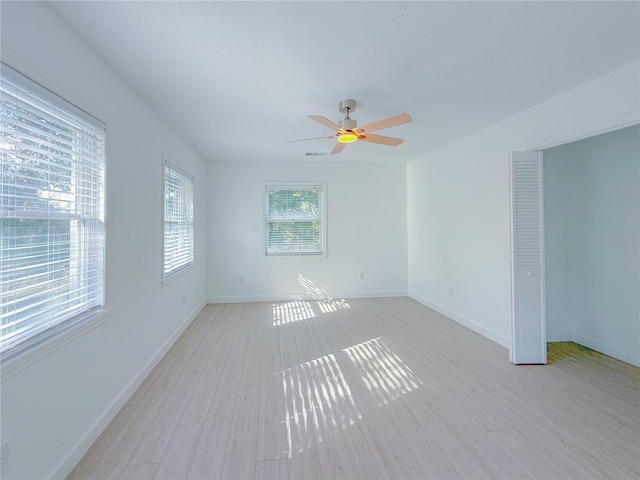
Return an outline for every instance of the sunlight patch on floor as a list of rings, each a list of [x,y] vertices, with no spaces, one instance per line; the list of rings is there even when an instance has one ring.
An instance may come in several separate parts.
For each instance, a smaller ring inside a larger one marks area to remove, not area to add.
[[[316,304],[322,313],[331,313],[341,309],[350,308],[350,305],[343,299],[334,300],[329,294],[327,287],[323,285],[320,285],[314,282],[302,273],[298,274],[298,283],[302,286],[309,297],[316,300]]]
[[[384,405],[397,398],[419,387],[422,382],[402,360],[398,355],[391,350],[382,338],[375,338],[344,350],[360,372],[364,383],[368,390],[376,399],[379,405]]]
[[[343,429],[355,423],[361,416],[354,402],[351,391],[333,354],[303,363],[282,372],[282,381],[284,390],[287,445],[290,457],[295,452],[299,453],[314,446],[316,442],[322,442],[325,434],[331,429],[339,428]]]
[[[273,326],[279,326],[315,317],[316,316],[309,302],[301,300],[289,301],[291,302],[275,303],[272,305],[273,311]]]

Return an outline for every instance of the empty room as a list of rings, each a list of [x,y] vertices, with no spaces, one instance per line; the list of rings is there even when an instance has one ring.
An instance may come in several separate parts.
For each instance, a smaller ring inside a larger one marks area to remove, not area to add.
[[[406,2],[82,1],[1,1],[0,6],[0,287],[0,478],[9,479],[572,479],[640,479],[640,3],[636,1],[534,2],[410,1]]]

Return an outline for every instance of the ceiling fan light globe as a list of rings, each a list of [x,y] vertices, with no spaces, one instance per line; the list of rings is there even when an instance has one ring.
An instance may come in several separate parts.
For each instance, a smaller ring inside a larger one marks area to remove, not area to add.
[[[358,138],[358,136],[354,133],[341,133],[337,138],[338,142],[343,143],[350,143],[355,142]]]

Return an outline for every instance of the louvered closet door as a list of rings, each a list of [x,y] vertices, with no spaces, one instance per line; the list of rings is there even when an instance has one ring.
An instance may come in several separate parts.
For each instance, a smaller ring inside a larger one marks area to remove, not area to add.
[[[511,244],[512,286],[512,333],[510,355],[510,360],[517,364],[547,364],[545,308],[544,295],[544,254],[542,152],[512,152],[510,157],[511,199],[511,218],[512,240]]]

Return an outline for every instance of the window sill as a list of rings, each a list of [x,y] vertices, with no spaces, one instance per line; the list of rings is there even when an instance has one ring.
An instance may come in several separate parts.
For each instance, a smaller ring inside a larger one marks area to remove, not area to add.
[[[262,256],[264,260],[269,261],[300,261],[304,259],[309,259],[309,261],[313,261],[312,259],[327,259],[327,252],[323,253],[314,253],[304,254],[298,253],[276,254],[263,254]]]
[[[161,286],[163,287],[172,282],[177,278],[179,278],[183,276],[185,272],[189,271],[193,265],[193,261],[177,269],[167,276],[162,275]]]
[[[52,330],[43,340],[33,345],[27,345],[22,348],[18,347],[15,352],[5,352],[3,357],[0,361],[0,373],[2,382],[8,379],[43,359],[52,353],[101,324],[109,318],[111,313],[110,309],[103,309],[77,320],[68,326],[64,324]]]

